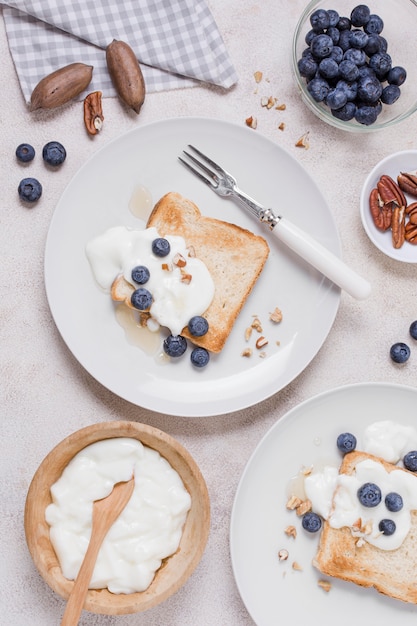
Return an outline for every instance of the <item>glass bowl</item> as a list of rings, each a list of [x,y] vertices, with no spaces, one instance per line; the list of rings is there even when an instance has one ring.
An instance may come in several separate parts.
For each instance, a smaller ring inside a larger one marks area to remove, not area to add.
[[[397,101],[392,104],[382,104],[382,109],[375,122],[368,125],[358,122],[354,119],[349,121],[340,120],[332,114],[331,110],[325,103],[314,100],[308,91],[306,78],[301,76],[298,66],[298,62],[304,51],[309,47],[305,39],[306,35],[312,28],[310,20],[312,13],[319,9],[334,10],[341,16],[349,18],[353,9],[358,6],[357,0],[312,0],[306,7],[299,20],[294,34],[292,50],[292,65],[295,79],[303,101],[321,120],[337,128],[347,131],[359,133],[371,132],[387,128],[406,119],[417,110],[417,93],[415,89],[417,82],[417,65],[415,61],[415,35],[417,28],[417,0],[371,0],[365,4],[370,8],[370,13],[378,15],[383,19],[384,28],[380,34],[388,43],[387,52],[391,57],[393,66],[401,66],[406,70],[407,76],[404,84],[400,86],[401,95]]]

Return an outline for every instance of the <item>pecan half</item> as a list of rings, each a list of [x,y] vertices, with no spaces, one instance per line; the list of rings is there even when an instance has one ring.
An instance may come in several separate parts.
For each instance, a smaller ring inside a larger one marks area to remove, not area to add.
[[[413,224],[410,222],[408,222],[405,227],[405,237],[406,241],[412,244],[417,245],[417,225]]]
[[[95,135],[102,129],[104,118],[102,110],[102,91],[96,91],[87,95],[84,101],[84,121],[87,132],[91,135]]]
[[[381,199],[384,204],[388,204],[400,206],[405,207],[407,203],[403,192],[399,186],[390,176],[386,175],[382,175],[378,181],[377,186]]]
[[[417,198],[417,175],[414,174],[401,172],[397,177],[397,181],[400,188],[405,192]]]
[[[417,225],[417,202],[415,202],[408,205],[407,204],[406,211],[407,216],[408,214],[409,221],[413,224]]]
[[[398,249],[401,248],[405,240],[405,207],[394,206],[396,207],[393,209],[391,226],[392,230],[392,241],[394,248]]]
[[[370,211],[375,225],[379,230],[387,231],[391,227],[392,213],[392,209],[390,205],[385,204],[381,199],[378,189],[374,188],[371,192],[369,200]]]

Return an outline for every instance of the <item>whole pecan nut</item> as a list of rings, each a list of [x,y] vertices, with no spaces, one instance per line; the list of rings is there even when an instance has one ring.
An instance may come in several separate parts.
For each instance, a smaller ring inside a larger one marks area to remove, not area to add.
[[[402,190],[410,195],[417,197],[417,175],[409,173],[401,172],[397,177],[397,181],[399,186]]]
[[[95,91],[87,95],[84,101],[84,121],[87,132],[91,135],[95,135],[102,129],[104,118],[102,110],[102,91]]]

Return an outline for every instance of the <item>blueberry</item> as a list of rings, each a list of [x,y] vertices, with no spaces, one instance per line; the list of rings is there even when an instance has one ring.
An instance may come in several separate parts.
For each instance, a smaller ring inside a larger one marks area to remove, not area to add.
[[[343,80],[339,80],[336,85],[336,88],[339,89],[343,90],[346,94],[347,98],[348,101],[352,101],[356,99],[358,88],[357,81],[349,82]]]
[[[51,141],[46,144],[43,148],[42,155],[44,160],[47,164],[55,167],[61,165],[65,161],[66,157],[66,151],[63,145],[56,141]]]
[[[131,298],[131,303],[133,307],[141,311],[149,310],[152,304],[153,299],[151,293],[147,289],[143,288],[138,288],[132,293]]]
[[[333,45],[337,45],[340,37],[340,31],[335,27],[331,27],[326,30],[326,34],[332,39]]]
[[[341,108],[346,105],[347,101],[347,96],[345,90],[335,88],[335,89],[330,90],[327,96],[326,101],[327,106],[332,110],[336,110]]]
[[[310,22],[313,30],[317,32],[326,29],[330,26],[330,17],[327,11],[323,9],[317,9],[311,14],[310,18]]]
[[[333,59],[337,63],[339,64],[343,59],[344,52],[343,51],[339,46],[334,46],[332,50],[329,58]]]
[[[390,105],[395,103],[399,98],[401,94],[401,89],[396,85],[390,84],[383,88],[381,96],[381,101],[385,104]]]
[[[392,66],[392,60],[389,54],[385,52],[379,52],[372,55],[369,60],[369,66],[374,70],[377,77],[382,79],[387,75],[390,70]]]
[[[163,341],[163,348],[165,352],[168,356],[175,357],[179,357],[183,355],[187,348],[187,344],[186,340],[183,336],[179,335],[170,335]]]
[[[412,338],[417,340],[417,320],[412,322],[409,328],[409,332]]]
[[[34,203],[41,197],[42,193],[42,185],[37,179],[33,178],[25,178],[20,181],[18,188],[18,192],[19,196],[22,200],[30,203]]]
[[[339,13],[335,10],[331,9],[328,9],[327,11],[329,19],[329,27],[337,27],[340,19]]]
[[[35,156],[35,150],[30,144],[24,143],[18,146],[15,153],[18,160],[25,163],[33,160]]]
[[[364,51],[357,48],[349,48],[344,54],[344,60],[348,60],[354,63],[355,65],[360,66],[365,64],[366,60],[366,55]]]
[[[131,274],[132,279],[135,283],[140,284],[144,284],[149,281],[150,275],[149,269],[145,266],[140,265],[133,268]]]
[[[311,533],[317,532],[321,529],[322,523],[320,516],[313,512],[307,512],[302,518],[302,527],[307,531]]]
[[[305,36],[305,40],[306,44],[310,47],[311,41],[312,41],[314,37],[316,37],[318,33],[312,29],[307,32]]]
[[[344,31],[350,30],[352,25],[350,19],[347,17],[343,16],[342,18],[341,16],[337,24],[337,27],[341,32]]]
[[[417,472],[417,451],[410,451],[404,456],[403,461],[404,467],[410,471],[415,472]]]
[[[359,76],[359,71],[358,67],[355,63],[350,60],[344,60],[339,64],[339,73],[341,78],[349,82],[355,81]]]
[[[340,32],[340,36],[339,38],[338,45],[344,52],[348,50],[350,47],[350,32],[349,30],[345,30]]]
[[[379,487],[373,483],[364,483],[358,490],[357,494],[358,498],[362,505],[369,508],[377,506],[381,501],[381,491]]]
[[[152,251],[155,255],[159,257],[163,257],[167,256],[170,252],[170,244],[168,240],[164,238],[156,238],[152,243]]]
[[[312,79],[316,74],[318,69],[318,65],[312,56],[305,56],[301,58],[298,62],[298,69],[301,76],[308,79]]]
[[[352,433],[346,432],[347,433],[342,433],[338,436],[337,441],[337,446],[340,452],[344,454],[348,453],[355,450],[357,442],[356,438]]]
[[[338,76],[339,71],[339,67],[337,62],[333,58],[327,57],[320,61],[318,68],[321,75],[324,78],[328,80],[332,79]]]
[[[312,54],[315,58],[320,59],[330,56],[333,45],[333,41],[328,35],[324,34],[319,34],[313,38],[310,45]]]
[[[399,342],[392,345],[390,349],[390,356],[393,361],[400,364],[405,363],[409,359],[410,355],[410,349],[408,345],[402,342]]]
[[[400,494],[393,492],[391,492],[386,495],[385,500],[385,504],[387,509],[391,512],[396,512],[400,511],[403,507],[403,500]]]
[[[365,25],[368,21],[370,17],[370,8],[366,5],[362,4],[355,7],[352,11],[350,16],[351,24],[356,27],[366,26]]]
[[[361,30],[355,29],[350,32],[349,42],[352,48],[363,49],[367,44],[369,39],[369,35]]]
[[[370,34],[368,38],[368,42],[364,48],[364,52],[369,56],[378,52],[381,52],[382,50],[381,38],[377,35],[373,34]]]
[[[202,368],[206,366],[210,359],[210,355],[208,351],[204,348],[200,347],[195,347],[192,351],[190,356],[191,362],[194,366],[198,368]]]
[[[307,89],[310,94],[315,101],[320,102],[324,101],[330,89],[328,82],[322,78],[318,77],[312,79],[307,85]]]
[[[191,335],[198,337],[204,336],[208,331],[209,325],[205,317],[199,316],[193,316],[188,323],[188,329]]]
[[[384,27],[384,23],[380,16],[379,15],[371,14],[369,18],[369,19],[364,27],[365,32],[369,34],[380,34],[382,31]]]
[[[375,106],[367,105],[357,107],[355,114],[355,120],[359,123],[367,126],[372,125],[376,120],[378,115],[378,111]]]
[[[380,82],[375,75],[370,74],[366,75],[359,76],[358,83],[358,97],[361,102],[365,104],[373,104],[377,102],[381,96],[383,88]]]
[[[379,529],[384,535],[389,536],[394,534],[396,530],[396,525],[394,521],[389,519],[382,519],[379,523],[378,527]]]
[[[406,71],[403,67],[399,66],[395,66],[390,69],[387,76],[387,80],[389,84],[400,86],[405,82],[407,75]]]
[[[355,103],[351,101],[348,101],[345,106],[339,109],[332,110],[332,115],[338,119],[342,121],[349,121],[354,119],[356,112],[357,108]]]

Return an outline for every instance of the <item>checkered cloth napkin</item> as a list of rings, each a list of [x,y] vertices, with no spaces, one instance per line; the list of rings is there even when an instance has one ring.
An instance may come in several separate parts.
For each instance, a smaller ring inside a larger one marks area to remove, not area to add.
[[[93,79],[87,91],[101,90],[104,96],[114,96],[115,92],[108,73],[105,58],[105,48],[114,39],[123,40],[132,47],[140,63],[148,92],[158,91],[194,85],[201,81],[227,88],[231,87],[237,80],[237,75],[213,17],[204,0],[11,0],[2,4],[4,20],[10,49],[25,99],[29,103],[31,94],[38,81],[51,72],[72,62],[81,62],[94,66]]]

